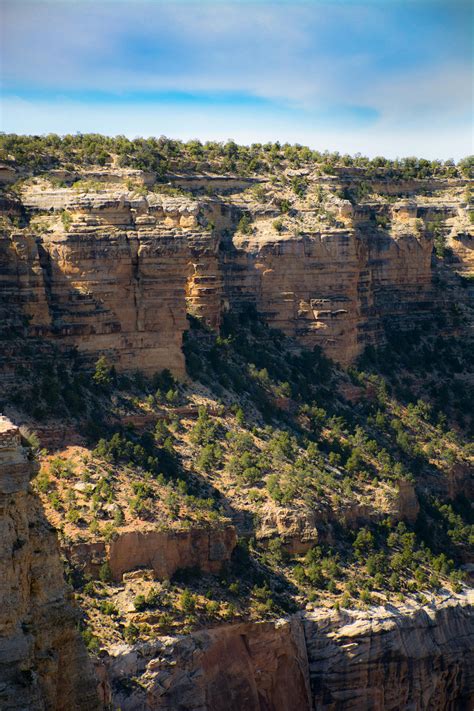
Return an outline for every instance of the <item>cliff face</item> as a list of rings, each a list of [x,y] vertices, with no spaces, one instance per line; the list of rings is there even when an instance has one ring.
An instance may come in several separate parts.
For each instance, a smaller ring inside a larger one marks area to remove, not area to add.
[[[448,598],[432,607],[374,608],[368,612],[319,610],[299,614],[286,621],[231,625],[197,633],[178,640],[164,639],[154,644],[114,647],[104,661],[106,677],[113,688],[118,689],[117,681],[125,676],[139,677],[141,684],[131,695],[118,692],[112,700],[124,710],[159,709],[189,711],[216,711],[248,709],[252,711],[344,711],[366,709],[378,711],[470,709],[474,699],[473,652],[471,640],[474,629],[472,595]]]
[[[124,573],[141,568],[151,569],[156,580],[169,580],[181,568],[198,568],[203,572],[218,573],[224,564],[229,561],[237,540],[236,532],[234,526],[228,526],[222,529],[194,529],[186,531],[124,531],[117,535],[108,546],[104,542],[80,543],[69,546],[66,552],[67,557],[76,568],[92,576],[97,576],[100,566],[107,561],[114,580],[120,581]]]
[[[271,622],[226,626],[201,632],[176,640],[170,638],[135,649],[124,646],[115,648],[104,662],[106,675],[113,688],[117,688],[117,679],[131,675],[140,678],[141,685],[131,694],[112,694],[113,702],[121,707],[123,711],[137,711],[143,709],[173,711],[178,708],[184,711],[278,711],[304,711],[311,708],[311,701],[306,650],[302,625],[296,617],[289,621]]]
[[[274,326],[309,347],[320,346],[339,363],[350,364],[367,344],[383,343],[385,320],[394,326],[422,324],[449,300],[432,285],[437,268],[432,246],[452,250],[444,264],[468,276],[472,271],[472,231],[460,184],[433,180],[429,184],[371,185],[381,195],[361,203],[340,198],[342,182],[308,173],[306,195],[290,193],[290,174],[272,188],[269,181],[218,179],[210,187],[218,193],[204,196],[200,180],[191,176],[175,181],[200,195],[147,191],[154,177],[112,169],[79,177],[79,186],[55,188],[48,178],[30,178],[3,203],[13,221],[4,220],[0,246],[0,331],[5,331],[1,384],[13,383],[25,363],[15,335],[26,335],[31,343],[55,343],[76,348],[91,362],[103,353],[119,370],[139,370],[150,375],[166,367],[179,376],[186,374],[182,345],[188,311],[218,328],[226,313],[251,303]],[[464,597],[433,601],[432,607],[373,608],[359,612],[306,611],[287,620],[226,624],[182,637],[160,637],[166,631],[189,630],[184,603],[179,628],[165,621],[181,604],[175,591],[151,583],[170,580],[178,569],[199,566],[204,573],[218,573],[230,559],[236,543],[236,529],[198,524],[178,532],[177,513],[165,510],[170,530],[158,530],[151,517],[141,525],[124,500],[125,528],[104,540],[82,537],[65,551],[77,572],[96,578],[104,562],[109,563],[114,599],[98,667],[103,702],[125,709],[211,711],[248,709],[257,711],[449,709],[468,708],[473,699],[472,609]],[[57,542],[27,484],[33,468],[19,444],[18,431],[6,423],[0,443],[2,532],[1,578],[6,602],[0,613],[0,700],[6,709],[93,709],[101,705],[95,695],[95,680],[76,628],[77,616],[64,586]],[[407,480],[391,486],[375,481],[333,505],[333,498],[295,496],[285,505],[260,506],[258,527],[243,530],[263,542],[278,540],[290,554],[304,553],[317,542],[337,544],[336,524],[355,529],[387,517],[415,524],[420,508],[415,489]],[[107,499],[98,505],[99,471],[72,487],[74,476],[61,483],[59,500],[75,506],[77,535],[91,529],[91,515],[103,519],[103,534],[120,508]],[[217,599],[196,600],[199,624],[210,626],[229,619],[256,619],[257,613],[232,612],[233,602],[226,607],[219,591]],[[245,528],[255,509],[243,507],[242,482],[236,481],[234,523]],[[84,611],[94,614],[100,607],[102,591],[93,584],[83,586]],[[121,424],[155,424],[158,415],[148,404],[144,410],[121,418]],[[172,444],[194,474],[197,450],[176,436]],[[448,483],[454,492],[466,492],[464,469],[454,469]],[[111,500],[128,483],[113,468],[110,474]],[[163,513],[167,497],[160,489],[150,505]],[[278,397],[278,407],[291,413],[291,398]],[[55,525],[67,521],[65,506],[56,510]],[[226,431],[242,429],[227,412]],[[144,641],[131,646],[112,642],[138,638]],[[362,391],[346,379],[355,401]],[[197,392],[194,414],[203,401],[202,389]],[[166,408],[165,413],[186,415],[185,409]],[[293,464],[283,458],[278,477]],[[207,472],[217,491],[220,477]],[[324,469],[342,478],[342,469]]]
[[[471,708],[474,698],[474,687],[472,638],[474,621],[471,596],[471,604],[467,599],[446,601],[437,605],[400,612],[384,610],[378,610],[369,614],[360,612],[333,614],[318,611],[305,615],[304,624],[314,709],[345,711],[360,709],[391,711],[406,709],[440,711]]]
[[[86,650],[77,629],[78,612],[72,605],[64,580],[56,534],[47,521],[37,499],[28,489],[29,478],[36,469],[21,446],[19,432],[8,420],[0,417],[0,570],[1,590],[0,629],[0,707],[6,711],[16,709],[63,711],[76,710],[91,711],[100,707],[95,689],[96,683]]]
[[[380,343],[381,321],[389,316],[404,316],[409,310],[414,316],[429,308],[433,297],[431,289],[431,263],[432,241],[409,229],[376,233],[373,228],[356,225],[317,229],[306,215],[300,222],[300,235],[276,235],[267,226],[251,237],[237,236],[234,240],[235,254],[231,254],[227,262],[228,290],[232,301],[255,298],[257,307],[272,325],[310,347],[320,345],[330,357],[346,365],[353,361],[367,343]]]
[[[220,198],[172,197],[151,192],[140,194],[119,182],[126,177],[117,173],[112,183],[80,193],[80,188],[52,188],[39,181],[23,186],[20,202],[8,201],[8,213],[28,223],[20,229],[9,229],[0,240],[0,262],[5,319],[11,319],[14,306],[19,320],[27,318],[29,335],[57,339],[92,357],[105,352],[120,370],[139,368],[148,374],[166,367],[183,376],[182,336],[187,327],[186,310],[205,318],[213,328],[219,325],[225,311],[243,303],[253,303],[271,324],[310,347],[321,345],[331,357],[344,364],[350,363],[368,343],[381,343],[383,320],[400,321],[432,315],[437,309],[432,284],[433,223],[448,241],[463,273],[469,271],[472,231],[459,186],[453,186],[454,194],[427,199],[415,194],[410,200],[372,202],[354,205],[327,191],[324,205],[298,199],[282,220],[276,193],[267,205],[236,193]],[[253,227],[244,234],[236,229],[241,215],[248,215]],[[323,190],[324,181],[308,176],[313,189]],[[233,186],[236,192],[248,186]]]
[[[12,303],[21,303],[23,312],[29,318],[29,328],[32,335],[60,339],[61,343],[77,346],[85,354],[109,353],[120,369],[132,369],[138,367],[145,372],[153,372],[169,366],[180,375],[185,371],[181,348],[182,334],[186,326],[185,286],[191,253],[192,231],[198,208],[195,203],[170,199],[164,202],[127,197],[112,190],[99,192],[92,196],[78,196],[71,190],[64,189],[48,192],[33,192],[23,198],[25,208],[40,216],[38,224],[48,230],[38,239],[34,231],[13,234],[3,254],[3,272]],[[54,210],[52,219],[43,216],[44,210]],[[64,231],[64,219],[70,231]]]

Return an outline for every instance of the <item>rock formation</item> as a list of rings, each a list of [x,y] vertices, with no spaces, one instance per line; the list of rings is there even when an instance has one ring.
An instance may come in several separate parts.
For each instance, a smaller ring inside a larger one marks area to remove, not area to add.
[[[468,710],[474,700],[474,653],[471,640],[474,629],[473,594],[449,597],[433,605],[374,608],[367,611],[331,611],[323,609],[297,614],[288,620],[224,626],[177,639],[165,638],[151,644],[117,646],[104,658],[105,674],[112,688],[120,689],[120,679],[132,676],[141,680],[132,693],[117,692],[112,699],[125,711],[153,710],[210,711],[358,711],[365,708],[374,711],[422,711]]]
[[[56,534],[46,520],[38,500],[28,489],[29,480],[37,468],[22,446],[19,429],[2,416],[0,423],[0,576],[1,597],[0,618],[0,706],[4,711],[24,709],[31,711],[92,711],[100,707],[96,691],[96,681],[85,647],[77,630],[78,610],[73,606],[70,594],[64,580]]]
[[[154,577],[159,580],[170,580],[179,568],[197,568],[204,572],[216,573],[220,571],[224,563],[229,561],[237,540],[236,532],[234,526],[228,526],[223,529],[216,528],[204,529],[195,528],[187,531],[124,531],[119,533],[108,546],[103,542],[73,544],[66,549],[66,556],[77,569],[96,577],[102,563],[107,562],[114,580],[121,581],[123,573],[142,567],[153,570]]]
[[[204,631],[179,639],[166,639],[135,649],[125,646],[117,647],[103,662],[110,685],[117,688],[117,680],[126,676],[140,677],[141,684],[130,694],[112,694],[114,704],[119,704],[123,711],[155,710],[210,711],[305,711],[311,707],[308,667],[303,629],[300,620],[294,618],[287,621],[232,625]]]
[[[186,312],[191,311],[216,328],[227,309],[252,302],[270,323],[308,346],[321,345],[333,359],[348,365],[368,344],[383,341],[382,323],[388,318],[393,323],[431,316],[436,309],[432,280],[433,224],[440,225],[463,274],[470,271],[472,229],[461,197],[422,198],[415,190],[427,191],[425,184],[411,186],[412,199],[353,205],[330,194],[321,217],[321,205],[296,204],[291,216],[276,230],[272,223],[280,214],[278,207],[245,201],[238,194],[205,200],[184,195],[180,197],[138,192],[120,185],[128,177],[110,168],[100,179],[105,185],[91,188],[53,188],[39,181],[23,186],[19,203],[6,198],[5,210],[19,221],[28,220],[22,229],[9,229],[0,240],[0,260],[5,323],[11,322],[14,305],[19,320],[27,318],[29,336],[45,336],[75,347],[91,358],[105,352],[119,369],[154,372],[166,367],[183,376],[182,336],[187,327]],[[238,221],[243,213],[253,218],[251,232],[237,232]],[[315,189],[328,188],[325,180],[309,176]],[[446,187],[446,181],[432,182],[435,193]],[[138,180],[142,184],[148,180],[145,174]],[[461,191],[455,180],[451,189]]]
[[[83,171],[57,170],[39,177],[22,172],[23,182],[12,189],[16,174],[7,166],[0,166],[7,189],[0,197],[5,216],[0,237],[0,285],[1,387],[7,390],[24,367],[22,343],[76,350],[89,366],[103,353],[119,372],[139,370],[149,376],[166,367],[182,379],[186,372],[182,345],[190,314],[201,318],[216,330],[228,314],[252,305],[268,323],[309,348],[318,346],[343,366],[352,363],[367,345],[384,343],[384,324],[412,326],[433,318],[449,301],[432,279],[441,274],[454,292],[462,282],[451,271],[472,277],[472,228],[463,180],[392,181],[371,180],[371,200],[344,199],[343,195],[362,186],[349,175],[322,176],[310,167],[304,174],[308,188],[300,194],[289,187],[296,172],[283,167],[278,180],[232,176],[169,175],[172,186],[156,186],[153,174],[110,166]],[[94,674],[77,628],[78,614],[64,580],[57,539],[28,483],[36,467],[21,444],[19,430],[6,420],[0,420],[0,575],[2,594],[0,617],[0,708],[63,711],[108,707],[131,711],[347,711],[466,710],[474,704],[472,596],[465,594],[418,604],[352,611],[309,608],[285,620],[224,624],[184,636],[162,637],[151,629],[135,644],[104,644]],[[131,588],[143,598],[144,581],[169,580],[179,569],[198,567],[205,573],[219,573],[236,547],[236,528],[191,523],[185,531],[174,519],[168,530],[159,530],[151,518],[134,531],[130,517],[103,540],[70,539],[64,553],[79,576],[96,578],[107,561],[115,592],[126,587],[128,573],[142,567]],[[334,529],[341,524],[352,529],[387,518],[414,524],[421,509],[413,483],[405,478],[394,484],[364,484],[364,496],[340,499],[336,509],[324,502],[291,501],[261,509],[258,527],[246,526],[252,512],[237,508],[233,522],[268,546],[277,538],[287,554],[302,555],[316,544],[335,543]],[[448,484],[452,496],[467,492],[467,474],[461,464],[451,472]],[[122,426],[154,424],[156,411],[123,414]],[[133,624],[126,627],[118,612],[111,628],[118,639],[134,639]],[[289,414],[301,404],[288,397],[273,397],[274,408]],[[356,407],[364,391],[344,376],[347,399]],[[62,422],[50,434],[50,442],[74,439]],[[173,413],[195,419],[198,405]],[[80,494],[81,511],[98,512]],[[433,247],[450,252],[441,265]],[[157,633],[180,629],[166,626],[166,612]],[[331,466],[324,469],[342,479],[344,472]],[[220,612],[209,624],[230,620]],[[78,527],[87,528],[77,508]],[[88,613],[101,607],[93,600]],[[197,340],[208,336],[196,328]],[[101,700],[95,693],[99,677]]]
[[[472,637],[474,631],[473,598],[471,594],[465,597],[450,599],[420,608],[398,610],[378,609],[369,612],[331,613],[316,611],[305,615],[304,624],[314,709],[337,711],[368,709],[375,711],[397,711],[404,709],[439,711],[470,709],[474,700],[474,655]]]

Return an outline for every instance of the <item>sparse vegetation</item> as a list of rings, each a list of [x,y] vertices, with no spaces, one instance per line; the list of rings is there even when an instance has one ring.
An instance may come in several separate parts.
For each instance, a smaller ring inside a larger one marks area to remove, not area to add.
[[[261,175],[262,184],[248,186],[221,235],[223,242],[235,238],[235,231],[283,245],[297,236],[331,233],[331,239],[343,240],[356,208],[340,202],[348,199],[360,212],[350,229],[367,228],[374,243],[385,243],[397,229],[409,230],[414,239],[432,239],[434,279],[446,279],[444,297],[457,294],[450,307],[439,306],[436,318],[426,313],[400,325],[395,308],[391,324],[377,323],[379,348],[368,346],[356,363],[346,370],[329,360],[319,348],[308,349],[265,324],[254,307],[238,297],[225,313],[219,329],[211,330],[206,322],[190,315],[183,346],[188,377],[180,382],[166,369],[149,378],[140,372],[115,372],[113,348],[96,359],[28,334],[29,318],[17,322],[4,342],[22,354],[11,388],[1,394],[7,406],[25,415],[25,421],[49,426],[51,420],[76,434],[75,444],[55,452],[39,451],[39,438],[24,430],[23,441],[42,462],[33,485],[65,545],[78,542],[97,546],[97,557],[87,569],[72,563],[69,578],[87,618],[82,632],[88,648],[96,654],[106,640],[136,642],[233,620],[271,618],[311,604],[361,608],[408,596],[426,599],[443,589],[462,590],[462,566],[474,541],[472,510],[457,482],[472,465],[472,341],[463,337],[467,305],[458,295],[458,287],[469,290],[469,277],[462,282],[445,277],[453,256],[447,246],[446,223],[430,203],[425,216],[398,222],[391,204],[404,195],[376,194],[386,180],[460,177],[472,168],[469,159],[455,163],[410,159],[392,161],[318,153],[302,146],[190,142],[80,136],[40,137],[2,136],[5,160],[16,159],[32,171],[35,180],[57,166],[117,164],[157,173],[151,191],[172,197],[189,197],[191,191],[167,183],[169,172],[227,174],[235,176]],[[169,581],[156,579],[151,570],[134,570],[118,584],[104,553],[126,531],[174,532],[178,538],[198,529],[220,531],[233,522],[244,535],[226,565],[177,570]],[[53,217],[41,215],[31,224],[23,214],[5,218],[7,229],[70,230],[75,218],[66,210]],[[212,186],[195,190],[203,204],[195,228],[208,240],[219,232],[220,218],[209,219],[219,192]],[[74,190],[102,190],[103,182],[79,180]],[[129,179],[126,188],[140,195],[149,191],[140,181]],[[468,195],[462,207],[463,230],[472,216]],[[345,175],[345,183],[326,176]],[[24,190],[24,181],[8,194]],[[331,325],[339,317],[331,310]]]

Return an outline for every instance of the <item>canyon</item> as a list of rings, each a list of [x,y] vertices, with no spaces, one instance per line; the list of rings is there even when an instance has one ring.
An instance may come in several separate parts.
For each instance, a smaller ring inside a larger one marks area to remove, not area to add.
[[[473,593],[446,596],[422,607],[407,603],[397,609],[375,608],[367,612],[317,610],[300,613],[284,620],[226,625],[178,638],[166,637],[145,644],[113,645],[96,663],[94,671],[75,627],[77,616],[63,578],[57,541],[34,495],[27,488],[35,467],[22,444],[19,429],[5,418],[0,421],[1,492],[2,500],[2,617],[0,642],[1,698],[4,709],[95,709],[118,706],[125,711],[172,709],[219,711],[226,709],[270,710],[355,709],[469,709],[474,699]],[[130,690],[123,680],[139,677],[141,684]],[[168,545],[154,541],[155,551],[169,552]],[[133,568],[146,559],[140,560],[129,560]]]
[[[1,709],[161,711],[467,711],[474,702],[472,555],[468,509],[472,503],[473,452],[469,444],[469,407],[455,420],[457,402],[445,392],[455,380],[457,397],[468,401],[473,379],[458,351],[449,352],[445,372],[434,355],[442,352],[441,335],[458,347],[472,337],[474,250],[472,179],[451,175],[391,179],[364,169],[283,162],[270,174],[169,169],[166,175],[120,164],[115,154],[105,166],[62,165],[34,171],[8,156],[0,170],[2,218],[0,240],[0,405],[9,417],[0,417],[0,527],[1,531],[0,700]],[[387,357],[393,338],[403,343],[416,364],[411,372],[405,356],[399,382],[382,368],[373,374],[374,352]],[[445,385],[422,380],[430,369]],[[415,330],[418,340],[401,341]]]
[[[201,192],[214,184],[210,178],[195,179],[197,195],[174,197],[151,192],[138,194],[147,177],[138,171],[130,188],[130,171],[117,171],[112,182],[88,184],[98,174],[85,172],[72,188],[52,188],[42,179],[29,179],[20,189],[18,200],[8,199],[4,211],[19,223],[27,215],[29,224],[20,230],[11,229],[0,241],[4,327],[26,320],[28,336],[46,338],[75,347],[89,359],[104,353],[121,371],[136,368],[150,374],[166,367],[182,378],[184,371],[182,340],[187,327],[186,313],[194,314],[216,329],[227,312],[252,303],[268,323],[308,347],[321,346],[330,357],[347,366],[368,346],[384,343],[382,323],[389,321],[394,329],[408,318],[421,322],[439,309],[439,298],[432,286],[433,224],[444,237],[459,271],[465,275],[472,274],[472,233],[465,193],[467,181],[412,181],[401,188],[413,197],[387,202],[387,194],[375,201],[354,205],[337,194],[353,182],[303,175],[321,202],[296,197],[282,227],[273,225],[280,214],[276,191],[264,181],[257,184],[269,193],[262,202],[251,192],[255,181],[241,181],[237,192],[203,200]],[[237,228],[243,215],[252,220],[248,235]],[[175,180],[176,189],[187,182]],[[430,186],[431,197],[423,197]]]

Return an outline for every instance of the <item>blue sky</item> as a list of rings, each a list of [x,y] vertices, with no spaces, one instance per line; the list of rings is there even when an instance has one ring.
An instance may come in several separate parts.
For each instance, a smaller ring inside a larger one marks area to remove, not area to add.
[[[162,0],[0,0],[2,17],[1,58],[2,97],[1,130],[32,133],[91,131],[109,134],[148,135],[223,140],[231,137],[240,142],[276,140],[307,144],[317,149],[393,157],[407,155],[456,159],[473,151],[472,4],[466,0],[294,0],[290,1]]]

